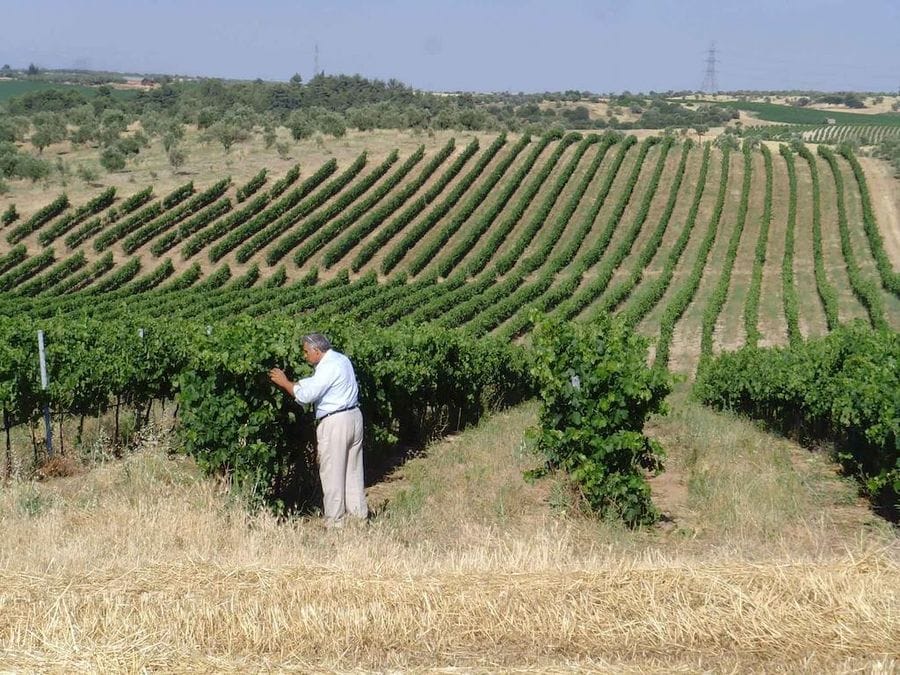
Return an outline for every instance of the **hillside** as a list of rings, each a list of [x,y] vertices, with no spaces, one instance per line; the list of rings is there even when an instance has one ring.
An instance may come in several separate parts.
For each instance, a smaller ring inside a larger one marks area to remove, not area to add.
[[[85,310],[106,316],[135,307],[155,315],[177,314],[211,320],[235,311],[256,314],[314,305],[322,317],[352,306],[352,316],[379,322],[432,321],[515,338],[527,333],[531,308],[584,321],[600,310],[614,310],[663,347],[674,370],[692,373],[702,349],[716,351],[741,346],[755,327],[760,345],[785,343],[790,330],[813,336],[827,331],[825,298],[833,287],[838,322],[855,318],[900,327],[900,299],[882,285],[882,277],[899,266],[896,182],[874,175],[879,190],[865,202],[848,158],[837,154],[833,168],[821,154],[780,153],[777,145],[728,152],[673,139],[568,134],[562,137],[375,133],[350,135],[345,141],[299,143],[290,157],[278,158],[255,143],[229,156],[198,144],[192,163],[177,175],[162,169],[163,155],[147,151],[146,168],[111,176],[93,188],[68,179],[66,185],[22,186],[0,198],[0,212],[15,202],[21,218],[0,230],[0,260],[5,307],[38,315]],[[70,204],[40,224],[22,225],[64,191]],[[110,185],[116,188],[115,203],[92,214],[77,211]],[[235,193],[265,168],[265,184],[239,204]],[[130,214],[117,213],[128,198],[149,186],[153,194]],[[296,164],[300,175],[276,197],[269,192]],[[872,160],[864,160],[869,177],[879,172]],[[848,275],[848,251],[859,274]],[[796,297],[797,316],[785,309]],[[206,289],[190,291],[207,278]]]

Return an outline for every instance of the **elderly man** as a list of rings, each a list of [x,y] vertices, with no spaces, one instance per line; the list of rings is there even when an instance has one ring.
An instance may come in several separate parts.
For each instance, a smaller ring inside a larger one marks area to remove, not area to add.
[[[303,337],[303,347],[306,360],[315,367],[314,375],[292,383],[280,368],[273,368],[269,373],[271,381],[301,404],[315,403],[316,429],[320,478],[324,496],[324,510],[325,524],[329,527],[342,527],[346,514],[364,520],[368,511],[364,490],[364,478],[362,448],[363,440],[363,421],[358,402],[358,387],[352,364],[346,356],[331,348],[329,340],[322,334],[314,333]]]

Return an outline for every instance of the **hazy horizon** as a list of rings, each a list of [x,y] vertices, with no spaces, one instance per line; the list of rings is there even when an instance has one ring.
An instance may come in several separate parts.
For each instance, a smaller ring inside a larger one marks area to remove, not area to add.
[[[703,88],[710,45],[715,41],[717,90],[897,91],[900,86],[900,3],[889,0],[796,0],[788,6],[781,0],[763,0],[759,3],[661,0],[627,1],[493,2],[419,3],[403,0],[367,3],[356,0],[326,4],[263,0],[252,6],[231,0],[178,3],[171,0],[140,2],[32,0],[26,4],[0,0],[0,13],[7,29],[0,44],[0,63],[23,69],[31,62],[43,68],[92,70],[286,81],[296,72],[309,81],[318,59],[319,72],[398,80],[414,88],[435,91],[561,91],[569,89],[596,92],[694,90]]]

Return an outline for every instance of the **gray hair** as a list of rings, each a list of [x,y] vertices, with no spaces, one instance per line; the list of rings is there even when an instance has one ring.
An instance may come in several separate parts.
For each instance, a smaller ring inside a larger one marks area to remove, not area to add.
[[[303,343],[323,353],[331,349],[331,344],[327,337],[320,333],[311,333],[304,336]]]

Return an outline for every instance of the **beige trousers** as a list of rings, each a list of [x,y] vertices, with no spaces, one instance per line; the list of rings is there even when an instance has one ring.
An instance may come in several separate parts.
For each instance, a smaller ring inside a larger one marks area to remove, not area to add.
[[[317,437],[319,471],[324,497],[324,514],[327,524],[340,524],[346,514],[359,518],[366,518],[368,511],[364,490],[363,449],[363,420],[361,411],[357,409],[333,414],[318,423],[316,431]]]

